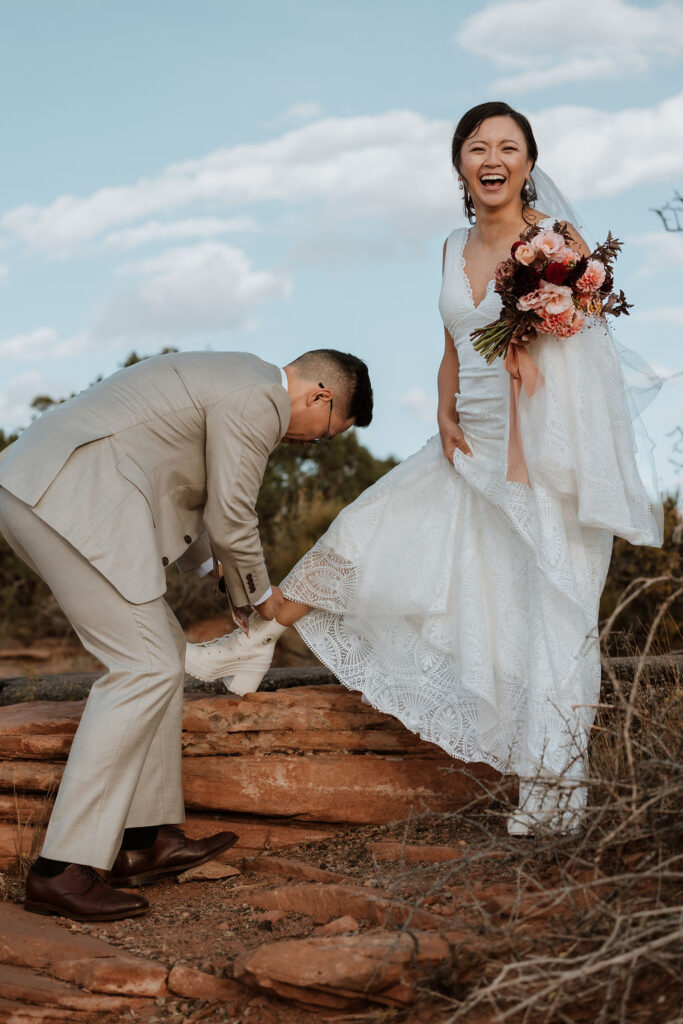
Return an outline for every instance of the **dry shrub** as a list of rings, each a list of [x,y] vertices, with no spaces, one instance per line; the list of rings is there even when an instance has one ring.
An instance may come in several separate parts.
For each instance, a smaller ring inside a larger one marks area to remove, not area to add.
[[[456,943],[455,968],[451,976],[422,994],[433,1003],[435,1022],[480,1024],[569,1024],[672,1024],[683,1021],[683,855],[681,850],[683,794],[683,656],[645,660],[662,618],[683,587],[680,577],[654,615],[644,647],[631,658],[629,674],[621,663],[618,676],[608,660],[589,758],[588,805],[581,830],[564,836],[540,829],[534,837],[517,838],[506,835],[504,820],[513,808],[503,785],[491,793],[494,802],[484,814],[467,807],[455,815],[419,818],[406,827],[406,838],[422,829],[468,837],[463,857],[438,866],[403,867],[397,876],[384,880],[399,898],[412,900],[415,908],[453,901],[451,941]]]

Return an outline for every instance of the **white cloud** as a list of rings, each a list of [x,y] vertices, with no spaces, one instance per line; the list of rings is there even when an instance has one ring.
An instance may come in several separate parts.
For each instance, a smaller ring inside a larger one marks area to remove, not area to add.
[[[255,230],[255,223],[251,217],[240,217],[229,219],[206,217],[196,217],[175,221],[165,222],[157,220],[147,221],[136,227],[112,232],[104,237],[103,241],[106,246],[123,249],[130,249],[154,242],[203,237],[205,238],[240,232],[250,232]]]
[[[436,400],[434,396],[425,392],[422,388],[416,386],[403,395],[399,396],[399,404],[404,408],[411,412],[419,419],[426,422],[434,423],[436,419]]]
[[[672,271],[683,270],[683,233],[676,233],[660,230],[642,234],[632,237],[629,241],[644,250],[637,276],[642,277],[650,277],[662,275]]]
[[[173,336],[196,332],[211,332],[249,325],[257,308],[267,301],[288,296],[290,289],[290,279],[285,273],[275,270],[262,271],[254,270],[243,252],[224,243],[206,241],[193,246],[172,248],[153,258],[134,262],[120,268],[120,273],[134,276],[140,280],[110,300],[97,313],[93,327],[94,337],[109,339],[130,335],[139,336],[141,332],[154,335]]]
[[[0,391],[0,420],[5,430],[9,431],[27,426],[36,414],[30,403],[38,395],[62,396],[66,390],[63,383],[37,370],[27,372],[10,379]]]
[[[287,108],[284,115],[286,119],[297,121],[311,120],[320,117],[323,111],[322,105],[314,101],[303,101],[293,104]]]
[[[464,49],[497,65],[504,74],[492,83],[491,89],[506,92],[524,92],[573,82],[623,78],[645,73],[655,62],[680,60],[683,43],[683,12],[679,4],[670,2],[641,6],[621,0],[574,0],[570,6],[551,0],[506,0],[493,3],[467,19],[456,36],[458,44]]]
[[[266,203],[271,220],[274,208],[287,214],[289,225],[296,219],[298,238],[306,237],[307,225],[319,236],[331,218],[341,238],[359,224],[371,225],[375,237],[378,218],[382,219],[396,239],[423,237],[459,216],[459,202],[450,165],[451,124],[445,121],[430,121],[411,111],[395,111],[383,115],[319,120],[258,144],[238,145],[165,168],[157,177],[129,185],[105,188],[83,198],[63,196],[46,206],[23,206],[8,211],[0,221],[7,236],[32,247],[53,252],[70,252],[78,245],[104,238],[108,246],[125,248],[170,237],[208,237],[247,224],[247,208]],[[573,199],[616,194],[639,184],[683,175],[683,92],[652,107],[610,111],[574,106],[546,108],[532,117],[541,153],[541,163]],[[192,209],[205,210],[208,203],[216,212],[229,208],[232,218],[192,216]],[[190,213],[184,220],[177,215],[186,208]]]
[[[683,306],[663,306],[647,310],[639,310],[631,314],[631,318],[639,322],[683,328]]]
[[[262,143],[236,146],[215,151],[202,158],[169,166],[157,177],[129,185],[104,188],[87,197],[62,196],[47,206],[23,205],[3,215],[0,225],[10,236],[33,247],[46,250],[66,250],[147,217],[161,214],[172,215],[181,208],[199,204],[244,208],[248,204],[264,202],[297,203],[322,201],[347,213],[391,213],[416,218],[453,205],[455,198],[448,157],[451,126],[448,122],[431,122],[407,110],[376,116],[320,120]]]
[[[603,111],[587,107],[554,107],[533,115],[532,121],[539,148],[539,162],[557,181],[565,192],[573,199],[614,195],[638,185],[683,175],[683,92],[650,108],[629,108],[614,112]]]
[[[0,339],[0,358],[16,361],[27,361],[65,358],[80,354],[87,349],[87,337],[83,332],[61,340],[58,333],[53,327],[40,327],[31,331],[14,335],[4,339]]]

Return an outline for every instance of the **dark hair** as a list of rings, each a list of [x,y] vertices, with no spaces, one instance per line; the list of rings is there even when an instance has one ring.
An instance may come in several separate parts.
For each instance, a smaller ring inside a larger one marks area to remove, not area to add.
[[[333,349],[319,349],[308,351],[292,361],[292,365],[297,365],[300,371],[312,379],[323,381],[325,376],[331,375],[332,379],[324,383],[332,386],[342,400],[346,416],[354,419],[355,425],[359,427],[368,426],[372,420],[373,408],[373,393],[368,368],[365,362],[352,354]]]
[[[456,171],[461,175],[460,156],[462,147],[465,141],[477,130],[484,120],[496,116],[507,116],[514,120],[524,135],[528,154],[534,166],[538,157],[538,147],[529,121],[525,116],[502,101],[490,101],[473,107],[462,116],[456,127],[452,140],[452,164]],[[523,207],[527,206],[537,198],[536,192],[532,179],[526,183],[521,192]],[[474,205],[465,183],[463,201],[466,215],[472,224],[475,219]]]

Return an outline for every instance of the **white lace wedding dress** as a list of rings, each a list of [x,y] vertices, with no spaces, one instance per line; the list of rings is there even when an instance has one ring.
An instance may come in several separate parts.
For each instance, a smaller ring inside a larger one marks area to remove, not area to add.
[[[361,691],[372,705],[461,760],[486,762],[503,772],[581,775],[575,759],[585,747],[599,693],[598,605],[609,563],[614,533],[638,544],[659,544],[658,527],[634,462],[632,433],[617,354],[602,321],[594,318],[580,334],[561,342],[545,335],[529,348],[545,380],[532,398],[520,397],[521,431],[531,486],[506,480],[510,381],[500,358],[491,366],[473,349],[469,332],[497,318],[501,304],[491,282],[481,303],[475,307],[462,256],[468,231],[459,228],[448,238],[440,302],[441,315],[457,347],[460,366],[459,417],[474,456],[455,451],[453,466],[446,461],[437,435],[348,506],[281,584],[285,597],[314,608],[295,625],[306,643],[346,687]]]

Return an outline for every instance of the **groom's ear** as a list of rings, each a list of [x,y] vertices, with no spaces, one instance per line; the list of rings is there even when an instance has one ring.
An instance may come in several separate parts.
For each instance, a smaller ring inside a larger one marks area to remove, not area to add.
[[[306,401],[307,407],[321,401],[328,402],[332,400],[334,396],[332,391],[321,383],[317,383],[309,388]]]

